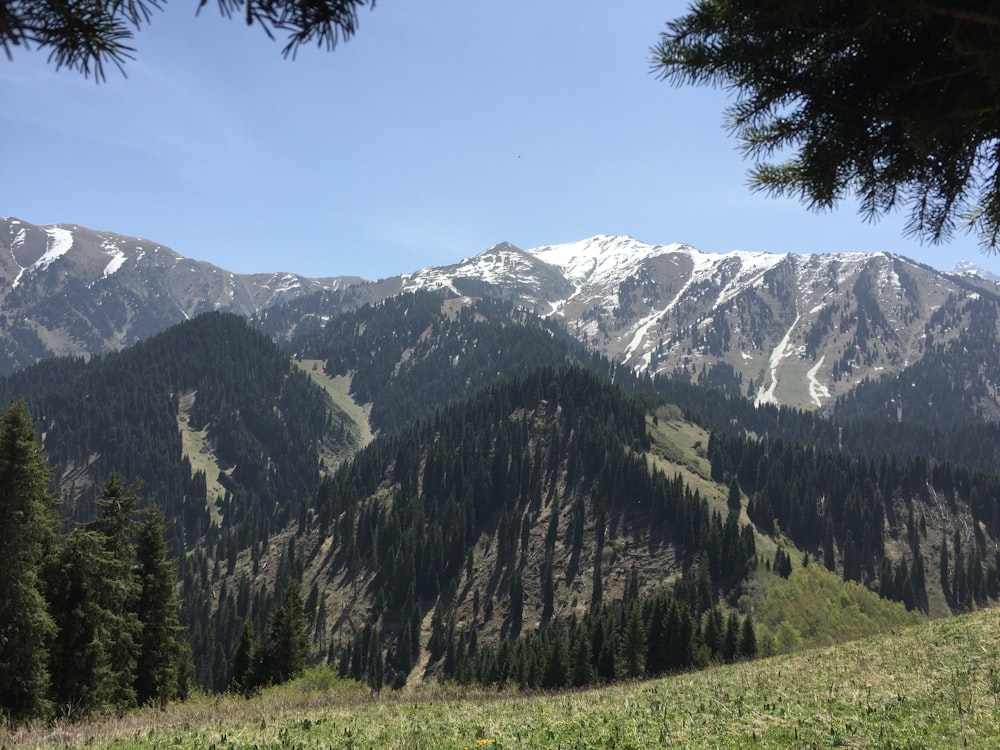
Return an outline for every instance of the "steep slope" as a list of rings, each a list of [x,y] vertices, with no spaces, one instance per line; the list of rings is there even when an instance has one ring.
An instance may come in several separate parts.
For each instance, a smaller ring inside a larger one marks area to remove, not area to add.
[[[514,301],[541,315],[561,319],[570,333],[615,361],[649,374],[681,374],[693,380],[719,364],[727,365],[740,389],[759,403],[774,403],[809,409],[830,409],[836,399],[866,380],[897,373],[922,359],[931,349],[926,337],[932,330],[937,347],[955,340],[969,318],[953,315],[946,326],[934,322],[937,309],[975,299],[995,307],[1000,297],[996,283],[977,275],[947,275],[901,257],[882,253],[846,253],[822,255],[775,254],[755,252],[703,253],[683,245],[652,246],[627,237],[598,236],[587,240],[524,251],[503,244],[454,266],[426,270],[402,279],[402,288],[444,288],[458,294],[491,295]],[[986,415],[998,410],[995,392],[988,388],[978,393],[977,402]],[[990,332],[991,339],[1000,341],[1000,333]]]
[[[0,375],[51,356],[97,354],[134,343],[205,311],[224,310],[248,316],[264,308],[314,291],[339,289],[357,281],[353,278],[308,279],[290,273],[237,275],[203,262],[188,259],[154,242],[71,225],[37,226],[12,218],[0,218]]]
[[[320,454],[325,444],[349,439],[351,432],[341,426],[348,418],[266,338],[233,314],[208,313],[122,351],[88,361],[63,358],[47,361],[0,380],[0,402],[26,400],[42,433],[44,449],[55,467],[66,516],[88,521],[93,512],[94,486],[114,471],[127,480],[141,476],[147,497],[155,497],[164,509],[177,550],[189,549],[225,529],[283,527],[303,496],[315,489],[320,477]]]
[[[350,393],[358,404],[369,404],[372,428],[392,431],[433,414],[435,410],[454,400],[470,396],[498,380],[524,375],[535,367],[575,361],[609,374],[611,366],[560,329],[508,303],[485,299],[456,298],[426,291],[400,294],[374,306],[367,305],[332,319],[322,328],[295,337],[285,347],[297,358],[324,359],[326,375],[350,378]]]

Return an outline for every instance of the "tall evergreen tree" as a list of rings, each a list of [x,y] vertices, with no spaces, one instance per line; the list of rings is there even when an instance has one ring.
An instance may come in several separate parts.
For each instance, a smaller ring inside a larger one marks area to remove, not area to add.
[[[87,529],[98,533],[108,554],[102,574],[104,584],[97,588],[99,603],[109,617],[109,624],[114,635],[110,652],[111,666],[116,678],[113,703],[120,709],[128,709],[136,704],[135,684],[141,636],[142,624],[135,614],[138,607],[141,585],[134,572],[136,549],[133,541],[136,527],[133,515],[138,503],[138,486],[134,484],[127,489],[118,476],[113,473],[101,488],[97,503],[100,515],[87,525]]]
[[[947,541],[947,536],[943,531],[942,536],[940,556],[939,569],[941,587],[945,597],[949,604],[952,602],[951,593],[951,587],[949,581],[949,559]]]
[[[826,518],[823,548],[823,554],[824,566],[831,571],[835,571],[836,566],[834,528],[832,517],[828,514]]]
[[[52,684],[52,696],[60,713],[67,716],[103,712],[114,708],[117,681],[112,664],[111,653],[116,632],[117,618],[105,608],[102,590],[105,586],[104,574],[110,567],[110,557],[99,534],[78,527],[67,538],[49,572],[50,603],[58,629],[51,651],[51,670],[60,677]]]
[[[740,640],[740,656],[748,659],[752,659],[756,656],[757,650],[757,642],[755,630],[748,614],[743,621]]]
[[[268,683],[279,684],[299,675],[305,669],[307,648],[306,621],[300,583],[294,578],[287,584],[280,604],[270,617],[270,625],[269,636],[264,655]]]
[[[41,587],[41,568],[55,541],[55,501],[47,492],[51,473],[26,406],[20,402],[9,406],[0,417],[0,558],[4,571],[0,578],[0,711],[16,719],[45,715],[49,708],[47,694],[49,682],[47,645],[55,631],[55,625],[48,611]]]
[[[176,575],[173,563],[167,559],[162,513],[157,506],[152,506],[137,543],[137,569],[140,585],[137,613],[138,620],[142,628],[135,683],[136,697],[140,705],[152,702],[162,706],[177,696],[181,629],[179,621],[179,605],[176,592]]]
[[[520,634],[523,620],[524,592],[522,578],[520,571],[515,571],[511,578],[510,594],[509,631],[510,637],[515,637]]]
[[[254,689],[254,666],[256,662],[256,644],[251,620],[247,618],[243,623],[236,649],[232,660],[229,687],[232,691],[247,695]]]
[[[733,477],[730,483],[728,492],[727,505],[731,513],[734,512],[738,514],[741,507],[741,492],[739,484],[736,477]]]

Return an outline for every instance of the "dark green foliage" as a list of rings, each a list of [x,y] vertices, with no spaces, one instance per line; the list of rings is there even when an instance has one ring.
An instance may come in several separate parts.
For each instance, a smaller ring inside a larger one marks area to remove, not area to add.
[[[0,415],[0,557],[3,573],[0,577],[0,713],[16,719],[47,715],[50,703],[48,699],[49,677],[47,645],[56,631],[42,592],[41,570],[55,543],[55,499],[47,492],[50,472],[27,409],[23,403],[14,403]]]
[[[334,570],[373,571],[372,598],[389,606],[380,638],[389,668],[399,660],[401,638],[408,637],[398,623],[408,601],[424,608],[436,600],[430,643],[431,661],[445,665],[462,662],[466,641],[452,641],[449,610],[456,602],[456,593],[468,570],[469,556],[483,536],[495,538],[496,558],[491,585],[496,599],[505,604],[502,632],[512,638],[527,628],[527,609],[544,622],[555,615],[555,553],[559,541],[571,577],[584,543],[581,523],[594,517],[596,553],[592,607],[600,609],[602,553],[609,524],[616,534],[642,534],[653,544],[668,547],[684,569],[706,560],[707,598],[737,586],[756,563],[753,529],[740,527],[736,513],[724,519],[679,479],[650,469],[641,452],[648,446],[643,403],[604,383],[579,366],[535,369],[524,378],[498,383],[471,400],[439,411],[426,422],[375,441],[322,485],[315,504],[319,526],[330,530]],[[550,682],[569,680],[573,670],[556,668],[569,655],[574,639],[568,636],[532,658],[530,670],[541,680],[548,670]],[[618,636],[597,652],[593,666],[599,676],[617,672]],[[523,529],[528,514],[548,533],[536,542]],[[526,544],[540,544],[540,557],[528,573]],[[622,662],[622,674],[644,674],[644,662]],[[629,577],[628,600],[640,597],[637,576]],[[370,642],[350,646],[352,655],[374,653]],[[372,499],[385,494],[385,478],[390,478],[391,504]],[[640,640],[645,632],[635,624],[629,638]],[[359,663],[371,664],[371,658],[356,656]]]
[[[305,669],[308,644],[307,633],[307,620],[299,582],[293,579],[286,583],[281,599],[268,614],[266,635],[260,643],[254,636],[254,626],[250,618],[244,619],[241,625],[226,678],[226,689],[248,696],[260,688],[285,682],[299,675]],[[353,679],[360,679],[360,674],[352,674]]]
[[[739,484],[735,476],[734,476],[730,482],[728,494],[727,505],[730,510],[738,514],[741,508],[741,493]]]
[[[210,313],[186,322],[126,350],[87,362],[60,359],[47,361],[0,380],[0,396],[24,398],[39,419],[49,459],[60,469],[86,467],[91,477],[102,483],[114,470],[123,476],[143,476],[146,492],[161,499],[171,544],[178,542],[190,548],[210,531],[204,475],[193,475],[190,463],[183,456],[178,424],[179,402],[182,396],[194,397],[189,417],[192,429],[203,430],[227,473],[220,478],[232,497],[223,507],[226,525],[267,522],[275,515],[291,514],[293,502],[312,491],[319,480],[318,448],[330,427],[327,396],[285,358],[273,343],[234,315]],[[75,520],[91,521],[96,509],[82,500],[69,511]]]
[[[961,363],[951,369],[955,374],[923,377],[920,371],[905,370],[898,379],[861,384],[837,403],[835,420],[818,413],[765,404],[758,406],[745,397],[721,396],[717,391],[696,386],[683,377],[655,376],[651,388],[664,399],[683,408],[685,417],[720,435],[752,433],[813,449],[878,462],[885,457],[900,462],[938,460],[970,472],[993,472],[1000,459],[1000,423],[982,421],[968,410],[964,394],[965,382],[977,382],[979,376],[969,379],[963,373],[982,366],[1000,380],[1000,355],[979,356],[978,352],[996,336],[981,335],[974,338],[963,335],[960,342],[943,353],[940,358]],[[933,380],[933,402],[947,405],[933,411],[926,420],[916,421],[910,416],[928,413],[926,396],[921,411],[919,401],[922,388],[909,388],[916,378]],[[756,524],[770,531],[766,496],[758,497],[740,474],[740,486],[758,509]],[[901,394],[912,401],[913,408],[904,408],[904,423],[897,422],[893,400]],[[713,477],[719,482],[728,472],[728,464],[713,464]],[[966,410],[968,419],[955,425],[954,415]],[[615,381],[622,382],[627,376],[618,372]],[[940,324],[946,327],[956,323],[950,319]],[[996,308],[997,303],[991,300],[982,303]],[[860,399],[862,393],[872,393],[871,398]],[[956,398],[963,403],[955,411]]]
[[[568,686],[579,687],[625,678],[656,676],[707,665],[711,662],[753,658],[757,650],[755,631],[749,617],[740,619],[735,612],[725,616],[716,606],[700,616],[674,595],[666,593],[647,597],[640,596],[601,607],[581,618],[556,618],[536,632],[495,644],[480,645],[472,653],[459,644],[469,639],[467,635],[455,636],[454,650],[464,656],[446,665],[445,674],[462,682],[489,685],[516,684],[526,688],[556,689]]]
[[[112,654],[117,627],[124,624],[117,606],[112,602],[109,610],[107,583],[103,575],[116,567],[101,534],[81,527],[74,530],[63,544],[50,575],[51,605],[58,632],[51,650],[51,667],[60,677],[53,682],[52,696],[58,712],[71,717],[117,710],[116,698],[121,695],[123,684],[112,668]]]
[[[300,583],[296,580],[291,580],[286,587],[279,606],[270,614],[268,639],[257,654],[258,674],[258,683],[263,685],[272,684],[279,684],[299,675],[305,669],[307,648],[306,623]]]
[[[175,565],[167,557],[162,513],[156,505],[148,509],[148,516],[140,531],[136,547],[137,573],[140,588],[136,611],[141,628],[140,644],[136,668],[135,688],[138,705],[153,703],[161,707],[178,696],[180,676],[184,659],[181,646],[183,631],[179,623],[179,608]]]
[[[58,629],[52,650],[52,669],[61,675],[52,685],[57,708],[69,714],[127,710],[137,705],[136,682],[143,624],[137,615],[142,585],[133,568],[135,557],[133,512],[139,499],[135,487],[126,490],[115,475],[102,488],[97,502],[101,515],[90,523],[73,531],[62,548],[50,573],[51,607]],[[154,673],[143,674],[144,688],[155,692],[159,686]]]
[[[925,354],[916,362],[894,376],[864,381],[836,400],[836,413],[840,419],[851,420],[880,418],[887,422],[903,421],[911,425],[915,423],[927,428],[946,428],[950,432],[960,434],[974,430],[982,431],[983,416],[995,422],[996,414],[983,413],[982,405],[993,400],[989,385],[1000,373],[1000,348],[997,341],[998,299],[985,291],[970,288],[963,294],[951,294],[945,302],[934,311],[925,327]],[[951,448],[952,455],[942,456],[956,461],[956,448],[964,452],[988,450],[980,446],[966,444],[963,438],[959,445]],[[926,446],[925,451],[932,452],[933,446]]]
[[[112,65],[124,73],[124,65],[134,58],[134,48],[130,46],[134,33],[147,24],[165,4],[156,0],[103,3],[93,6],[60,3],[56,0],[42,0],[42,2],[5,4],[0,32],[0,47],[8,57],[19,47],[43,49],[57,69],[66,67],[101,81],[105,79],[105,66]],[[278,33],[288,34],[282,54],[292,58],[301,46],[314,43],[329,50],[355,34],[358,22],[358,9],[375,5],[374,0],[323,0],[317,3],[298,0],[220,0],[217,7],[224,18],[234,17],[261,28],[271,40]]]
[[[503,378],[522,377],[535,367],[559,365],[570,359],[607,372],[608,364],[562,330],[509,304],[484,298],[450,316],[442,312],[443,297],[428,291],[394,297],[375,305],[367,305],[331,320],[322,330],[309,332],[291,340],[287,348],[297,356],[326,359],[326,371],[332,375],[352,372],[352,394],[358,403],[373,403],[370,420],[378,430],[387,431],[402,428],[417,419],[429,417],[434,410],[463,397],[469,397]]]
[[[133,541],[135,526],[133,515],[138,501],[137,488],[126,489],[114,475],[101,487],[97,504],[100,516],[59,540],[55,533],[54,500],[46,492],[50,473],[25,406],[18,403],[0,416],[0,514],[0,529],[16,538],[2,537],[6,565],[0,593],[4,603],[0,608],[0,695],[6,715],[14,720],[48,718],[52,712],[73,719],[96,713],[122,712],[136,706],[138,695],[161,704],[187,692],[184,671],[187,658],[178,636],[174,570],[166,561],[161,520],[154,514],[142,530],[138,551]],[[158,652],[162,644],[170,653]]]
[[[737,98],[726,114],[746,153],[756,159],[791,153],[783,164],[756,164],[751,174],[752,184],[773,193],[800,196],[813,208],[826,209],[848,194],[859,195],[864,215],[875,218],[905,203],[911,208],[909,231],[936,240],[949,236],[958,222],[976,229],[985,245],[995,247],[1000,236],[1000,184],[996,182],[1000,128],[1000,12],[992,2],[915,3],[899,0],[874,4],[773,2],[706,0],[693,5],[686,15],[670,23],[655,51],[655,61],[665,77],[678,83],[721,84],[737,92]]]
[[[241,629],[238,643],[233,657],[229,689],[245,695],[249,695],[256,681],[255,669],[257,648],[254,636],[251,620],[245,620]]]
[[[112,639],[109,655],[111,668],[114,672],[113,705],[120,710],[136,705],[135,681],[143,621],[136,616],[141,592],[141,582],[136,579],[134,565],[137,552],[133,542],[136,530],[134,515],[139,499],[137,485],[126,489],[117,475],[113,474],[101,488],[97,502],[99,516],[85,527],[99,535],[107,553],[106,564],[97,568],[103,585],[95,588],[95,604],[104,610]]]
[[[776,551],[772,570],[783,578],[787,578],[791,575],[792,569],[792,565],[790,557],[781,547]]]

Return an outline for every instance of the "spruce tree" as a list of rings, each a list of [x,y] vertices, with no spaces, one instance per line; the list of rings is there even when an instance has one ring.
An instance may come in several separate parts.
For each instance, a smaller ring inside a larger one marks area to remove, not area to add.
[[[645,672],[647,645],[645,625],[643,621],[640,602],[634,600],[629,609],[622,639],[622,657],[621,662],[624,667],[625,676],[629,678],[638,678],[643,676]]]
[[[141,587],[133,572],[136,550],[133,540],[136,525],[133,515],[138,503],[138,485],[133,485],[126,489],[119,477],[113,473],[101,488],[97,503],[100,516],[85,527],[100,535],[107,554],[102,572],[103,584],[97,588],[98,603],[106,613],[108,626],[114,635],[110,651],[111,665],[115,675],[114,704],[120,710],[136,706],[135,684],[142,625],[136,614]]]
[[[521,631],[523,619],[524,596],[523,583],[520,571],[515,571],[511,579],[510,590],[509,635],[515,638]]]
[[[836,568],[834,528],[832,517],[828,514],[826,518],[823,548],[823,554],[824,564],[827,569],[834,572]]]
[[[728,492],[727,505],[730,512],[738,514],[741,507],[741,492],[739,484],[735,476],[733,477],[730,483]]]
[[[743,621],[740,642],[740,655],[745,658],[750,659],[755,658],[757,651],[757,642],[755,630],[749,615]]]
[[[294,579],[287,584],[280,604],[270,617],[270,628],[265,657],[267,683],[279,684],[299,675],[305,669],[307,641],[304,607],[299,581]]]
[[[231,691],[247,695],[254,689],[255,676],[254,671],[256,660],[256,647],[252,623],[248,617],[243,623],[236,649],[232,660],[229,687]],[[346,677],[346,666],[342,675]],[[342,653],[346,655],[346,650]]]
[[[947,536],[943,532],[942,537],[940,556],[939,569],[941,587],[945,597],[949,604],[952,604],[951,593],[951,589],[949,581],[949,559],[947,541]]]
[[[162,707],[177,696],[181,630],[176,589],[176,575],[173,563],[167,559],[162,512],[157,506],[153,506],[139,536],[137,547],[137,573],[140,583],[137,616],[142,628],[135,683],[137,701],[141,705],[152,702]]]
[[[26,406],[20,401],[8,407],[0,417],[0,557],[4,571],[0,578],[0,712],[16,719],[43,716],[50,710],[47,695],[49,680],[47,646],[56,628],[43,596],[41,578],[42,567],[55,542],[55,501],[47,492],[51,474]]]
[[[117,620],[105,607],[104,574],[111,567],[110,558],[100,534],[78,527],[66,539],[49,574],[50,602],[58,630],[50,654],[52,672],[60,677],[52,684],[52,695],[59,712],[69,717],[107,711],[115,707],[117,680],[111,657]]]

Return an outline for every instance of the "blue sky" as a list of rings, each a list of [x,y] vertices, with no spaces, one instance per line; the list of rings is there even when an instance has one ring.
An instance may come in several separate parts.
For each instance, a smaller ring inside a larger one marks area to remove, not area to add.
[[[974,237],[962,234],[943,246],[927,246],[903,236],[901,214],[868,225],[849,203],[833,213],[813,214],[797,202],[752,194],[746,186],[747,165],[723,126],[724,90],[672,87],[649,73],[649,51],[667,20],[683,14],[687,3],[637,0],[619,4],[593,1],[381,0],[374,11],[362,11],[359,35],[330,53],[309,47],[291,61],[257,28],[219,18],[212,2],[195,18],[196,0],[174,1],[133,40],[138,52],[124,79],[114,69],[100,86],[70,71],[54,71],[42,54],[17,51],[12,62],[0,59],[0,160],[0,214],[35,223],[72,223],[156,240],[182,254],[239,272],[291,271],[312,276],[357,275],[373,279],[456,261],[505,240],[526,248],[606,234],[626,234],[650,243],[685,242],[703,251],[758,250],[779,252],[884,251],[899,253],[946,270],[965,258],[1000,274],[1000,258],[981,254]]]

